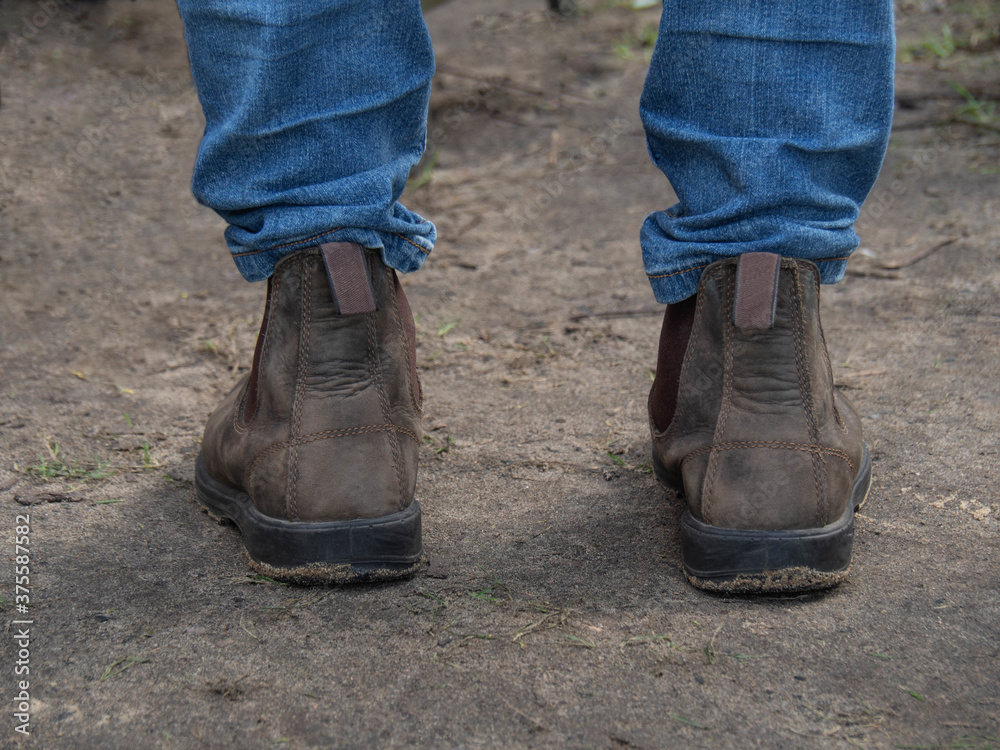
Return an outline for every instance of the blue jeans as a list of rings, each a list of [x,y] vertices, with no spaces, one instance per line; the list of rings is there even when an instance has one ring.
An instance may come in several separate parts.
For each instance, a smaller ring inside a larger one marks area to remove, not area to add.
[[[651,157],[672,183],[680,202],[648,216],[640,230],[644,265],[659,302],[676,302],[695,294],[701,269],[718,258],[765,250],[818,262],[824,283],[839,281],[858,241],[852,226],[880,168],[891,124],[894,41],[891,0],[667,0],[640,107]],[[434,245],[435,227],[398,203],[409,172],[423,151],[434,54],[417,0],[178,0],[207,127],[194,169],[193,191],[199,201],[215,210],[230,224],[225,236],[240,272],[250,281],[268,277],[276,261],[296,249],[327,241],[352,241],[380,251],[385,263],[404,273],[418,269]]]

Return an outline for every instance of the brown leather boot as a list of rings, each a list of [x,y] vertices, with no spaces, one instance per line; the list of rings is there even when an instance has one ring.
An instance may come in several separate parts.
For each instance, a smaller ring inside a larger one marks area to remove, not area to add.
[[[208,420],[196,469],[196,496],[212,515],[238,525],[253,569],[286,581],[337,583],[398,578],[414,573],[421,561],[421,512],[414,495],[420,437],[420,390],[415,368],[415,334],[412,316],[395,272],[382,264],[376,253],[348,243],[332,243],[294,253],[280,261],[269,281],[265,312],[251,372]]]
[[[826,588],[845,580],[850,563],[855,511],[863,501],[870,483],[870,460],[862,439],[860,421],[848,401],[836,390],[819,317],[819,271],[813,263],[758,252],[710,264],[701,278],[691,332],[682,366],[675,410],[661,408],[655,386],[651,394],[650,415],[672,411],[670,425],[657,425],[651,415],[654,469],[661,481],[687,498],[681,525],[682,561],[691,584],[705,589],[731,592],[782,592]]]

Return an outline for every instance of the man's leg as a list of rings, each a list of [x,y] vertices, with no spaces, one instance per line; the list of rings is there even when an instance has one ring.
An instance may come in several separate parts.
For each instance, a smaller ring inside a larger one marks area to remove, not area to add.
[[[195,476],[199,500],[215,515],[237,523],[254,568],[285,580],[348,581],[398,577],[413,572],[421,557],[420,510],[413,498],[419,438],[420,391],[415,369],[413,320],[395,272],[418,269],[434,243],[434,226],[398,204],[410,169],[423,151],[433,54],[418,1],[340,0],[179,0],[194,77],[207,122],[192,182],[195,196],[228,220],[226,239],[238,268],[249,281],[268,279],[267,303],[251,371],[209,419]]]
[[[216,210],[230,225],[225,236],[240,272],[251,282],[269,277],[277,260],[297,249],[329,241],[353,242],[381,251],[383,262],[403,273],[418,269],[434,244],[435,227],[398,203],[410,169],[424,150],[427,109],[434,63],[430,39],[417,0],[387,3],[359,0],[179,0],[192,69],[207,126],[194,170],[193,190],[198,201]]]
[[[891,122],[894,41],[891,0],[788,2],[777,0],[712,0],[690,4],[667,0],[641,106],[651,157],[673,183],[680,202],[645,219],[641,237],[645,267],[658,301],[668,303],[650,409],[656,471],[667,484],[685,493],[688,507],[682,522],[682,552],[689,579],[698,586],[726,590],[795,590],[833,585],[846,575],[853,535],[853,512],[868,489],[870,465],[854,410],[834,389],[818,311],[819,282],[838,282],[858,241],[852,226],[882,164]]]

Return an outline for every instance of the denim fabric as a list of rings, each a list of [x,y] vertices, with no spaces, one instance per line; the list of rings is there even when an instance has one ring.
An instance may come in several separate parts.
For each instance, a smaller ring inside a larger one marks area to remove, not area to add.
[[[217,211],[229,224],[225,237],[241,274],[250,281],[269,277],[277,260],[298,248],[326,241],[350,241],[381,250],[385,263],[404,272],[418,269],[435,242],[435,226],[397,203],[410,170],[423,153],[430,85],[435,59],[417,0],[178,0],[187,40],[192,70],[207,123],[194,170],[193,191],[199,201]]]
[[[891,0],[667,0],[640,107],[651,158],[670,180],[680,202],[647,217],[640,232],[645,270],[659,302],[677,302],[696,293],[701,268],[723,257],[761,250],[818,262],[823,283],[839,281],[859,240],[851,227],[878,174],[888,141],[893,104],[894,35]]]
[[[644,264],[658,301],[675,302],[695,294],[701,268],[722,257],[760,250],[818,261],[824,282],[838,281],[857,242],[852,226],[881,166],[891,125],[894,46],[892,0],[667,0],[640,107],[652,161],[668,176],[680,200],[674,207],[649,215],[640,231]],[[381,249],[385,263],[405,273],[419,268],[436,238],[434,226],[397,203],[409,171],[423,152],[433,53],[417,0],[179,0],[193,73],[206,118],[206,129],[195,168],[193,187],[197,199],[220,213],[230,225],[225,235],[240,271],[251,281],[269,276],[278,258],[303,246],[335,239]]]

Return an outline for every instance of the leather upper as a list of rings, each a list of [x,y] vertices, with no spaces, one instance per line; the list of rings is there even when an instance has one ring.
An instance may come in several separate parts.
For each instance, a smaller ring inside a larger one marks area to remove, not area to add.
[[[819,317],[819,271],[813,263],[770,255],[771,259],[750,257],[742,271],[736,258],[718,261],[704,270],[700,283],[692,330],[682,366],[676,409],[668,427],[660,433],[651,420],[655,456],[669,479],[682,488],[691,512],[701,521],[720,527],[769,530],[803,529],[824,526],[838,519],[846,509],[862,461],[863,447],[860,422],[847,400],[836,390]]]
[[[319,247],[297,252],[279,261],[269,282],[267,308],[253,370],[229,395],[207,422],[201,452],[208,472],[221,483],[248,493],[257,510],[277,518],[307,521],[336,521],[384,516],[406,508],[413,500],[421,433],[419,393],[415,366],[412,318],[394,271],[383,265],[376,252],[360,250],[377,308],[374,312],[342,315],[332,292],[339,268],[325,266]]]

